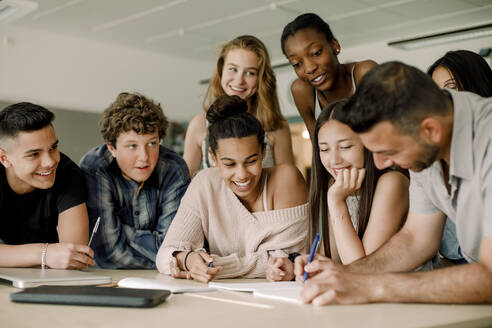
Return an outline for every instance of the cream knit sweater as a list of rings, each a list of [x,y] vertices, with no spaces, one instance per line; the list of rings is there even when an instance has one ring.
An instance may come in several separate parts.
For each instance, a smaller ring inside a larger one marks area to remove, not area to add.
[[[203,248],[205,237],[209,242],[210,252],[214,257],[214,266],[224,267],[216,278],[244,277],[248,278],[265,277],[268,257],[273,251],[275,256],[285,256],[292,252],[305,252],[307,246],[308,230],[308,204],[300,205],[295,207],[261,212],[249,212],[222,179],[220,173],[217,168],[209,168],[199,172],[192,181],[181,201],[180,206],[157,255],[157,267],[161,273],[170,274],[170,262],[175,251],[185,251]]]

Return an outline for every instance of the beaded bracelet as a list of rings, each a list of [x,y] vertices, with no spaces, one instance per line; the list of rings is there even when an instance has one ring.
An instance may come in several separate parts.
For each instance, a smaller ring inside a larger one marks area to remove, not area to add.
[[[48,243],[46,243],[43,247],[42,251],[41,264],[41,269],[45,269],[46,267],[46,257],[47,253]]]
[[[194,252],[192,251],[188,251],[186,255],[185,254],[184,263],[184,267],[187,272],[189,272],[189,268],[187,266],[187,259],[190,254]]]

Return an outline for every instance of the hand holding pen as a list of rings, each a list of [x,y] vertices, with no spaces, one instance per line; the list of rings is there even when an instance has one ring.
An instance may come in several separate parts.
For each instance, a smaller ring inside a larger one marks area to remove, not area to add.
[[[44,267],[55,269],[84,269],[91,265],[95,265],[94,258],[94,253],[90,246],[90,245],[99,225],[100,219],[99,217],[94,227],[89,241],[87,245],[85,244],[62,241],[58,243],[46,243],[43,247],[41,265]]]
[[[305,269],[306,266],[314,260],[317,255],[315,255],[319,243],[320,237],[319,232],[315,237],[312,245],[311,250],[309,255],[302,255],[298,256],[295,260],[295,266],[294,271],[297,281],[304,283],[308,278],[313,276],[312,272],[308,273]]]
[[[319,242],[320,236],[318,232],[315,237],[313,242],[308,260],[308,264],[312,262]],[[308,272],[304,272],[303,277],[303,282],[305,282],[308,278],[309,275]]]
[[[194,251],[183,251],[175,255],[177,265],[181,271],[174,273],[171,271],[172,276],[176,278],[184,278],[186,273],[186,278],[204,282],[208,282],[214,279],[217,274],[222,270],[222,266],[214,266],[213,261],[213,257],[203,250],[198,250]]]

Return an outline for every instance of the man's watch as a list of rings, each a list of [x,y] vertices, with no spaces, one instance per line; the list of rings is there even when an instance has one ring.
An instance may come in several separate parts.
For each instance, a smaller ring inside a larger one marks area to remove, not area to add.
[[[297,258],[300,254],[296,252],[292,252],[294,253],[289,253],[288,255],[288,259],[293,263],[295,263],[296,256]]]

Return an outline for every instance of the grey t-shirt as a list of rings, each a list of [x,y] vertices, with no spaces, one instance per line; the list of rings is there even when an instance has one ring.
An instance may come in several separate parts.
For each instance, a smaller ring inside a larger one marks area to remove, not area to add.
[[[492,98],[483,98],[472,93],[450,91],[454,106],[452,136],[449,169],[449,181],[451,192],[449,195],[444,183],[442,167],[439,161],[421,172],[410,172],[410,211],[414,213],[428,213],[443,212],[456,223],[457,236],[464,256],[468,262],[475,262],[479,260],[481,242],[483,237],[492,235]]]

